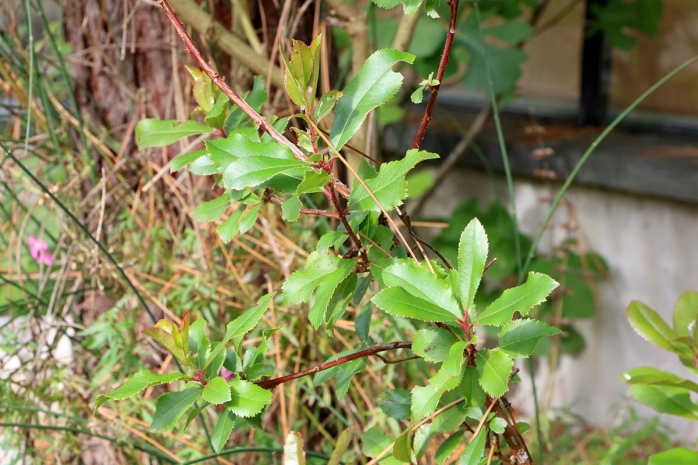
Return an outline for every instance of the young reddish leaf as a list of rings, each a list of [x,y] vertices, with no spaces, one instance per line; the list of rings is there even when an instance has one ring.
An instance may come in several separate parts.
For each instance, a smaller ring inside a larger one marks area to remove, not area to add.
[[[196,402],[201,397],[201,386],[199,385],[181,391],[162,394],[158,399],[156,403],[156,407],[151,426],[154,429],[161,429],[166,430],[171,429],[184,412]]]
[[[349,83],[343,91],[343,96],[337,103],[334,122],[330,134],[330,141],[337,150],[341,149],[359,129],[367,115],[373,109],[389,100],[400,89],[403,79],[402,75],[391,70],[394,64],[400,61],[412,63],[415,57],[411,54],[394,50],[384,49],[377,51],[370,56],[364,64],[361,70]]]
[[[529,272],[527,282],[521,285],[504,291],[500,297],[491,304],[481,313],[475,318],[475,324],[500,326],[505,324],[510,321],[514,313],[518,311],[524,317],[532,307],[539,304],[544,301],[551,291],[557,287],[558,283],[546,275],[534,272]]]
[[[482,277],[488,254],[488,239],[484,228],[476,217],[465,228],[460,237],[458,248],[458,270],[460,289],[460,295],[465,311],[472,308],[474,299]]]

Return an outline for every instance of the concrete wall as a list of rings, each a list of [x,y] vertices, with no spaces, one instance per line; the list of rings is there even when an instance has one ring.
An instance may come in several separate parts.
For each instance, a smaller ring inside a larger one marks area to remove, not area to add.
[[[551,377],[543,365],[536,378],[542,402],[554,406],[570,406],[592,423],[611,426],[616,420],[612,415],[612,405],[630,394],[626,384],[620,380],[619,373],[636,366],[647,365],[684,375],[689,375],[675,356],[648,343],[639,337],[630,326],[625,315],[626,307],[632,299],[641,300],[671,322],[671,310],[678,297],[687,290],[698,290],[698,205],[683,204],[576,186],[568,192],[569,208],[561,205],[553,220],[553,227],[541,240],[541,250],[550,249],[552,242],[566,238],[564,225],[571,220],[578,223],[577,237],[586,235],[589,248],[604,257],[610,268],[610,280],[599,284],[599,295],[602,307],[598,316],[592,320],[575,323],[586,339],[587,349],[577,357],[564,356],[558,371]],[[477,197],[483,207],[496,198],[508,203],[505,180],[499,177],[490,178],[484,173],[455,169],[423,209],[424,215],[448,218],[457,205],[468,198]],[[516,179],[515,183],[517,214],[522,232],[530,236],[535,235],[559,186],[528,180]],[[679,435],[693,441],[698,430],[695,424],[665,414],[662,418],[676,429]],[[524,382],[511,400],[517,408],[529,413],[532,409],[529,378],[525,375]],[[654,412],[635,403],[641,414],[651,416]]]

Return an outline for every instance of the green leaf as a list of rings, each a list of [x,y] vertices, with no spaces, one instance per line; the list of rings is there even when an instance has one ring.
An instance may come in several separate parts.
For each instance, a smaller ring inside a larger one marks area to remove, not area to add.
[[[231,398],[230,388],[225,380],[221,377],[215,377],[206,384],[202,392],[202,398],[207,402],[214,404],[220,404],[229,401]]]
[[[211,434],[211,442],[214,450],[217,454],[223,449],[229,438],[235,425],[236,417],[233,413],[225,409],[220,415]]]
[[[246,205],[241,204],[224,222],[217,226],[216,230],[222,241],[226,244],[239,234],[240,230],[240,220],[243,213],[246,209]]]
[[[636,384],[631,386],[631,393],[636,400],[645,405],[661,413],[665,413],[689,419],[694,421],[698,420],[698,407],[691,400],[690,395],[690,391],[683,388],[655,385]]]
[[[302,207],[301,201],[297,195],[291,195],[282,205],[282,217],[285,221],[289,222],[293,222],[297,220],[300,214],[300,211]]]
[[[352,377],[357,373],[361,372],[366,367],[367,361],[366,357],[362,357],[341,365],[338,368],[336,382],[336,397],[339,401],[345,396],[350,386]]]
[[[563,333],[556,328],[537,320],[527,319],[519,319],[510,322],[502,328],[499,334],[499,349],[507,353],[513,358],[524,358],[531,355],[541,338]]]
[[[308,317],[314,328],[318,329],[323,322],[331,299],[337,286],[351,274],[357,263],[356,259],[347,260],[330,254],[322,255],[314,251],[309,257],[304,269],[294,272],[286,281],[283,286],[286,303],[296,304],[308,301],[313,291],[317,288],[315,300],[310,309]]]
[[[355,329],[360,341],[364,343],[368,341],[370,330],[372,315],[372,307],[370,303],[367,303],[360,312],[355,319]],[[355,302],[355,306],[359,304]]]
[[[520,21],[508,21],[493,26],[487,27],[483,32],[501,41],[513,44],[517,44],[531,36],[534,31],[533,27],[528,22]]]
[[[634,300],[629,305],[627,311],[627,316],[631,325],[639,335],[648,341],[666,350],[677,353],[675,346],[671,341],[677,338],[678,334],[665,322],[659,314],[641,302]]]
[[[383,49],[375,52],[367,59],[359,73],[349,82],[336,106],[334,122],[330,134],[330,140],[333,146],[338,150],[344,146],[358,130],[369,112],[378,106],[388,101],[400,88],[403,78],[400,74],[392,71],[392,66],[399,61],[412,63],[415,57],[411,54],[395,50]]]
[[[420,86],[411,94],[410,99],[414,104],[419,104],[422,102],[423,98],[424,86]]]
[[[317,171],[309,170],[304,173],[303,181],[299,185],[296,192],[299,196],[302,194],[312,192],[317,192],[321,191],[323,187],[327,185],[327,184],[332,177],[324,171]]]
[[[217,168],[211,160],[210,155],[205,155],[196,159],[191,165],[189,169],[190,173],[200,176],[205,176],[212,175],[217,173]]]
[[[484,391],[493,398],[500,397],[508,391],[508,380],[513,367],[513,359],[506,353],[498,349],[492,350],[482,350],[478,352],[476,357],[478,371],[480,375],[480,384]]]
[[[438,158],[438,154],[417,150],[409,150],[403,159],[382,164],[376,177],[364,182],[385,210],[390,211],[402,204],[407,195],[407,189],[406,174],[418,163],[425,160]],[[349,199],[349,208],[353,210],[364,210],[380,212],[380,209],[363,186],[357,185],[352,192]]]
[[[373,0],[373,3],[377,5],[378,7],[386,9],[390,9],[395,7],[401,3],[401,1],[399,0]]]
[[[412,395],[411,408],[413,420],[418,421],[433,413],[435,411],[441,397],[445,392],[455,388],[459,382],[459,377],[450,375],[443,370],[439,370],[433,377],[429,379],[429,385],[422,387],[416,387],[412,389]]]
[[[99,407],[109,400],[122,400],[131,397],[140,392],[148,387],[164,384],[168,384],[182,379],[186,377],[183,373],[172,373],[158,374],[145,370],[138,372],[111,393],[98,396],[95,401],[95,414]]]
[[[698,461],[698,452],[685,448],[672,448],[672,449],[655,454],[649,457],[648,465],[695,465]]]
[[[425,321],[438,322],[456,321],[457,317],[450,312],[428,301],[415,297],[400,287],[392,286],[383,290],[372,298],[372,302],[387,313],[397,316],[417,319]]]
[[[443,465],[448,459],[458,446],[463,438],[465,432],[463,429],[452,434],[440,445],[435,454],[435,460],[438,465]]]
[[[314,93],[314,86],[310,86],[313,79],[314,57],[310,48],[305,43],[293,39],[291,55],[289,60],[282,51],[281,55],[286,65],[285,78],[285,84],[287,92],[293,101],[302,108],[312,108]]]
[[[472,439],[461,456],[460,465],[478,465],[483,455],[484,451],[487,434],[485,429],[481,429],[475,438]]]
[[[683,388],[698,393],[698,384],[692,381],[680,377],[672,373],[667,372],[651,367],[635,367],[626,372],[621,375],[621,379],[631,385],[640,384],[665,386]]]
[[[181,336],[178,329],[174,323],[164,320],[160,320],[155,327],[146,328],[142,332],[155,340],[169,351],[170,351],[175,358],[183,363],[187,355],[181,343]]]
[[[258,204],[246,210],[243,214],[239,224],[239,233],[243,234],[250,230],[254,225],[257,220],[260,211],[263,205],[262,204]]]
[[[216,221],[221,218],[227,209],[231,202],[230,194],[227,192],[222,195],[210,201],[205,202],[199,205],[192,211],[191,216],[195,221],[204,223],[207,222]]]
[[[412,454],[411,449],[412,435],[411,428],[408,427],[406,430],[401,433],[395,441],[393,447],[393,456],[398,460],[405,462],[411,462]]]
[[[232,398],[229,402],[225,403],[225,407],[240,417],[247,418],[256,415],[262,411],[265,406],[271,403],[272,395],[270,391],[264,389],[253,383],[244,380],[236,379],[229,383],[231,390]]]
[[[366,431],[362,437],[363,446],[361,451],[368,457],[375,457],[382,453],[383,450],[389,447],[393,444],[393,439],[384,434],[380,427],[373,427]],[[403,463],[393,457],[386,457],[380,460],[380,465],[400,465]]]
[[[485,400],[485,394],[480,384],[479,378],[480,378],[478,371],[476,367],[468,367],[463,370],[460,387],[461,394],[466,400],[468,406],[476,407],[484,404]]]
[[[420,197],[429,189],[434,185],[434,175],[431,171],[425,170],[421,170],[416,172],[408,174],[406,178],[407,182],[407,190],[408,198],[415,199]]]
[[[475,320],[474,324],[500,326],[510,321],[514,313],[518,311],[524,317],[532,307],[539,304],[544,301],[551,291],[557,287],[558,283],[548,276],[534,272],[529,272],[527,282],[521,285],[504,291],[501,296],[485,309]]]
[[[136,124],[135,137],[136,143],[140,150],[151,147],[161,147],[169,145],[185,137],[202,134],[208,134],[214,132],[213,128],[191,120],[180,122],[173,120],[143,119]]]
[[[493,417],[489,422],[489,427],[492,431],[493,432],[497,434],[502,434],[504,431],[507,425],[507,421],[505,419],[497,417]]]
[[[350,427],[341,432],[336,442],[335,447],[326,465],[340,465],[340,464],[345,453],[351,444],[351,440],[353,435],[353,431]]]
[[[397,419],[407,419],[410,417],[411,391],[407,389],[389,389],[379,395],[377,399],[378,405],[389,417]]]
[[[286,438],[284,445],[284,450],[283,465],[305,465],[306,463],[305,459],[304,442],[301,434],[295,431],[291,431]]]
[[[337,101],[342,97],[343,93],[337,90],[331,90],[322,96],[319,101],[313,112],[313,120],[316,124],[320,122],[334,107]]]
[[[180,170],[206,154],[208,150],[201,149],[175,157],[171,163],[171,172],[176,172]]]
[[[301,173],[311,168],[307,163],[294,159],[281,159],[264,156],[260,156],[252,158],[248,157],[239,159],[228,166],[223,173],[223,183],[226,188],[240,190],[246,187],[255,188],[268,181],[274,177],[281,174],[288,174],[300,177]]]
[[[166,430],[171,429],[184,412],[196,402],[201,397],[201,385],[188,388],[182,391],[162,394],[157,400],[155,411],[151,425],[151,429],[162,429]]]
[[[488,252],[488,239],[484,228],[478,219],[474,218],[467,226],[461,234],[458,246],[458,273],[460,286],[460,294],[463,305],[467,311],[472,308],[475,296],[483,274],[486,263]]]
[[[458,304],[453,296],[448,282],[443,279],[439,279],[436,275],[432,274],[425,264],[420,265],[413,261],[397,263],[385,268],[382,275],[384,281],[387,286],[398,286],[416,298],[429,302],[451,313],[454,317],[459,318],[462,314]]]
[[[434,19],[436,19],[440,18],[440,16],[437,10],[440,2],[440,0],[426,0],[425,8],[426,14],[430,17]]]
[[[696,325],[698,317],[698,292],[693,291],[689,291],[680,296],[674,308],[673,312],[674,330],[678,336],[682,336],[691,337],[698,342],[698,329]]]
[[[631,1],[611,0],[602,4],[593,4],[590,9],[594,15],[594,20],[587,34],[591,36],[602,30],[608,37],[612,46],[628,50],[633,49],[636,45],[634,29],[650,37],[657,34],[662,16],[663,4],[662,0],[637,0]]]
[[[459,341],[450,348],[448,358],[443,362],[442,368],[446,373],[452,376],[459,376],[461,371],[461,367],[464,360],[464,352],[466,345],[469,343],[465,341]]]
[[[452,346],[458,342],[458,338],[451,332],[439,328],[429,327],[418,331],[414,336],[412,349],[414,353],[420,356],[427,362],[442,362],[448,358],[449,352]]]

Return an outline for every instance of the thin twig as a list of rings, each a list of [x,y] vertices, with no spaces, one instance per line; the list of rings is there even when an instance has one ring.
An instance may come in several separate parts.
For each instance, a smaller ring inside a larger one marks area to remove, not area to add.
[[[319,365],[296,373],[268,380],[257,382],[257,385],[265,389],[272,389],[279,385],[307,376],[344,364],[357,359],[377,354],[377,353],[391,350],[402,349],[411,349],[413,342],[403,341],[399,341],[381,345],[377,345],[340,357],[336,360]]]
[[[450,0],[448,3],[450,7],[450,17],[449,28],[444,47],[436,78],[440,83],[432,88],[430,98],[423,118],[412,145],[412,149],[418,149],[423,139],[425,132],[430,121],[444,74],[447,66],[452,45],[456,29],[456,23],[458,7],[458,0]]]

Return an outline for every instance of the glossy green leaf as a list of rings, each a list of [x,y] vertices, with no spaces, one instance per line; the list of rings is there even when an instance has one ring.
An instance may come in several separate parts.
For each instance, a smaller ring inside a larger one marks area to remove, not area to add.
[[[359,73],[350,81],[336,105],[334,122],[330,134],[330,141],[337,150],[341,149],[359,129],[368,113],[378,106],[385,103],[398,91],[402,84],[403,76],[391,70],[394,64],[400,61],[412,63],[415,57],[411,54],[394,50],[384,49],[375,52],[367,59]]]
[[[249,208],[244,211],[240,220],[239,227],[239,233],[244,234],[249,231],[253,227],[257,220],[260,211],[263,205],[259,204]]]
[[[299,185],[297,189],[297,194],[299,195],[312,192],[320,192],[328,183],[331,178],[329,174],[324,171],[319,171],[309,170],[304,173],[303,181]]]
[[[464,436],[465,430],[459,430],[449,436],[439,447],[436,452],[434,457],[437,464],[439,465],[443,465],[448,459],[458,446]]]
[[[191,215],[194,220],[198,222],[207,222],[216,221],[221,218],[227,209],[231,202],[231,198],[228,192],[210,201],[205,202],[199,205],[192,211]]]
[[[218,171],[215,165],[211,160],[210,155],[205,155],[198,158],[192,162],[189,168],[190,173],[199,176],[206,176],[216,174]]]
[[[187,356],[185,350],[181,344],[181,336],[178,329],[174,323],[164,320],[160,320],[154,327],[146,328],[142,332],[155,340],[169,351],[179,361],[183,362]],[[166,329],[168,324],[172,329],[172,331]]]
[[[634,300],[629,305],[627,311],[627,316],[631,325],[639,335],[648,341],[664,349],[672,352],[676,352],[676,348],[671,341],[677,338],[678,334],[665,322],[659,314],[641,302]]]
[[[505,419],[497,417],[493,417],[489,422],[489,427],[491,431],[497,434],[502,434],[504,431],[507,425],[507,421]]]
[[[350,386],[352,377],[357,373],[361,372],[366,366],[368,360],[364,357],[356,359],[344,364],[340,365],[337,371],[336,380],[336,398],[341,401],[346,394]]]
[[[476,406],[483,405],[485,400],[485,394],[480,383],[480,376],[477,367],[468,367],[463,370],[460,387],[460,393],[466,400],[466,405],[471,406]]]
[[[181,122],[174,120],[143,119],[136,124],[135,137],[136,143],[140,150],[151,147],[161,147],[169,145],[185,137],[196,135],[213,133],[215,129],[192,120]]]
[[[207,402],[214,404],[220,404],[231,400],[231,395],[230,388],[225,380],[219,376],[208,381],[202,392],[202,398]]]
[[[317,124],[326,116],[330,113],[334,107],[337,101],[342,97],[343,93],[337,90],[331,90],[322,96],[314,109],[313,114],[313,121]]]
[[[635,367],[622,374],[621,379],[630,385],[641,384],[676,387],[685,389],[698,393],[698,383],[682,378],[672,373],[667,372],[651,367]]]
[[[442,368],[446,373],[452,376],[460,376],[461,368],[462,364],[464,360],[464,350],[468,343],[467,341],[459,341],[450,348],[448,358],[443,362]]]
[[[98,396],[95,401],[95,411],[108,400],[122,400],[131,397],[149,387],[164,384],[168,384],[182,379],[186,377],[183,373],[172,373],[158,374],[145,370],[138,372],[111,393]]]
[[[204,121],[207,125],[217,129],[222,129],[225,124],[227,113],[229,99],[222,91],[218,96],[213,106],[206,114],[204,118]]]
[[[206,154],[208,150],[202,149],[183,154],[176,157],[172,159],[170,171],[172,172],[176,172],[180,170]]]
[[[157,399],[155,411],[151,425],[151,429],[162,429],[167,430],[172,428],[183,413],[197,401],[201,396],[201,385],[190,387],[182,391],[167,393],[163,394]]]
[[[456,321],[457,317],[450,312],[431,302],[415,297],[400,287],[393,286],[383,290],[373,297],[372,302],[387,313],[397,316],[417,319],[425,321],[437,322]]]
[[[236,417],[233,413],[225,409],[219,416],[215,426],[211,434],[211,443],[215,452],[218,453],[223,449],[229,438],[235,425]]]
[[[407,389],[388,389],[379,395],[377,399],[378,405],[389,417],[397,419],[407,419],[410,417],[411,391]]]
[[[262,411],[265,406],[271,403],[272,395],[270,391],[264,389],[253,383],[240,379],[236,379],[228,383],[230,384],[232,397],[230,401],[225,403],[225,407],[240,417],[247,418],[256,415]]]
[[[458,269],[460,293],[463,305],[467,311],[472,308],[475,296],[481,280],[486,263],[488,252],[488,239],[484,228],[477,218],[469,223],[461,234],[458,247]]]
[[[416,387],[412,389],[412,395],[411,408],[413,420],[418,421],[433,413],[436,409],[441,396],[446,392],[456,387],[460,380],[459,376],[453,376],[447,373],[443,370],[439,370],[434,376],[429,379],[429,385],[422,387]]]
[[[508,380],[513,367],[513,359],[506,353],[498,349],[492,350],[482,350],[478,352],[476,358],[478,371],[480,375],[480,384],[484,391],[493,398],[500,397],[508,391]]]
[[[510,322],[503,327],[499,333],[499,349],[507,353],[513,358],[524,358],[530,356],[533,352],[537,344],[542,338],[551,336],[563,333],[559,329],[537,320],[527,319],[519,319]]]
[[[301,434],[296,431],[291,431],[286,438],[284,445],[283,465],[305,465],[306,463],[305,459],[304,442]]]
[[[282,205],[282,217],[285,221],[289,222],[293,222],[297,220],[300,214],[300,211],[302,207],[301,201],[297,195],[291,195]]]
[[[477,435],[467,446],[460,459],[460,465],[478,465],[483,455],[486,441],[487,434],[486,429],[481,429]]]
[[[382,276],[386,286],[398,286],[416,298],[429,302],[451,313],[456,319],[463,315],[460,308],[451,291],[448,281],[439,278],[430,271],[426,264],[420,265],[413,261],[394,264],[384,269]]]
[[[692,291],[688,291],[680,296],[674,308],[673,313],[674,330],[678,336],[682,336],[691,337],[698,342],[698,329],[696,325],[698,317],[698,292]]]
[[[698,464],[698,452],[687,448],[674,448],[649,456],[648,465],[693,465]]]
[[[637,385],[631,385],[631,393],[636,400],[645,405],[661,413],[665,413],[689,419],[694,421],[698,420],[698,406],[691,401],[689,390],[683,388],[658,385],[635,384]]]
[[[420,329],[414,336],[412,349],[414,353],[421,356],[425,361],[432,362],[442,362],[447,359],[451,347],[458,342],[458,338],[452,333],[443,329],[434,327]]]
[[[505,290],[499,298],[497,299],[475,318],[475,324],[500,326],[505,324],[510,321],[514,313],[518,311],[524,317],[532,307],[543,302],[550,292],[558,286],[557,282],[548,276],[534,272],[529,272],[527,282],[516,287]]]
[[[240,230],[240,222],[242,215],[246,209],[245,205],[241,204],[230,216],[219,225],[217,226],[216,230],[222,241],[226,244],[239,234]]]
[[[375,457],[382,453],[384,449],[385,449],[395,442],[388,436],[384,434],[380,427],[372,427],[362,435],[362,440],[363,444],[362,451],[367,457]],[[402,462],[391,456],[389,456],[380,460],[380,465],[402,465]]]
[[[223,173],[223,183],[226,188],[240,190],[246,187],[255,188],[268,181],[274,177],[281,174],[289,174],[301,176],[304,171],[310,169],[307,163],[294,159],[281,159],[263,156],[253,158],[249,157],[239,159],[228,166]]]
[[[407,189],[406,174],[418,163],[425,160],[438,158],[438,154],[417,150],[409,150],[401,160],[381,164],[377,176],[364,182],[385,210],[390,211],[402,204],[407,195]],[[379,207],[363,186],[356,185],[349,198],[350,210],[366,210],[380,212]]]

